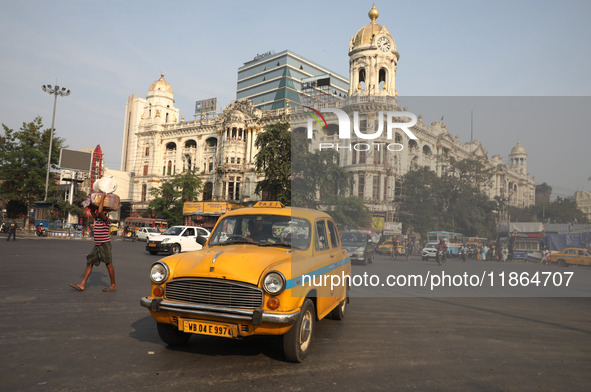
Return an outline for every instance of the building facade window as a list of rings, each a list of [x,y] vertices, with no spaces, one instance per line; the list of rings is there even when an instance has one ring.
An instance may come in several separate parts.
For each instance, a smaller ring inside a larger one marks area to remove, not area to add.
[[[380,176],[376,174],[376,175],[373,176],[373,200],[375,201],[379,201],[380,199]]]
[[[358,183],[357,196],[363,198],[364,198],[365,182],[365,173],[363,172],[359,172],[358,175]]]

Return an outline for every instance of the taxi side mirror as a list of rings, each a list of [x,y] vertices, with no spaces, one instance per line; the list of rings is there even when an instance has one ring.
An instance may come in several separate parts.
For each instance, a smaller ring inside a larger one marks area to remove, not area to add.
[[[196,240],[197,243],[203,246],[206,244],[207,240],[208,239],[200,235],[197,235]]]

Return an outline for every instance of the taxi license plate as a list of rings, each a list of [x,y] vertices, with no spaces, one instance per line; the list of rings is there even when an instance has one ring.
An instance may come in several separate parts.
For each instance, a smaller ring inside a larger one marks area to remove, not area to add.
[[[182,320],[182,327],[184,332],[206,335],[217,336],[232,338],[237,335],[237,328],[235,325],[231,325],[218,323],[207,322],[188,320]]]
[[[156,244],[154,243],[149,243],[148,246],[151,247],[156,247]]]

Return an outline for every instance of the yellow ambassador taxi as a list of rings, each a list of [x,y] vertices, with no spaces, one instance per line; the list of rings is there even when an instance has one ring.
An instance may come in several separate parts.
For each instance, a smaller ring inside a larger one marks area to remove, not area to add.
[[[560,266],[565,267],[569,265],[591,265],[591,253],[587,249],[581,248],[565,248],[559,252],[550,255],[550,262],[556,263]]]
[[[236,339],[254,335],[282,335],[285,358],[293,362],[301,362],[308,354],[317,321],[329,315],[338,320],[343,319],[349,298],[351,263],[347,251],[342,249],[336,224],[328,214],[314,210],[284,207],[279,202],[259,202],[252,208],[243,208],[229,212],[220,218],[206,243],[200,238],[204,245],[202,250],[169,256],[154,263],[151,268],[151,295],[140,299],[141,305],[148,308],[157,325],[159,336],[167,345],[181,345],[186,343],[192,335],[209,335]]]

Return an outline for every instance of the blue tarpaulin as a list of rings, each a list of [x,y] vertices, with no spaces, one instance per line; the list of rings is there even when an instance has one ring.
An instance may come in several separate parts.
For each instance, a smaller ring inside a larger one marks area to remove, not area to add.
[[[544,244],[551,250],[559,251],[565,248],[569,247],[580,248],[584,248],[591,249],[591,232],[586,232],[582,233],[558,234],[548,234],[544,235],[543,240]]]

